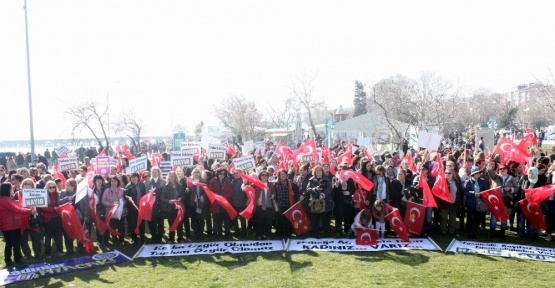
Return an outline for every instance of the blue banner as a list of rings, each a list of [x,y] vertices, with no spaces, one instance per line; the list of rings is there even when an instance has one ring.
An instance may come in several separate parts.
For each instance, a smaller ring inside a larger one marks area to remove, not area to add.
[[[40,263],[8,269],[4,269],[0,270],[0,285],[4,285],[14,283],[30,280],[38,279],[79,271],[81,271],[97,267],[117,264],[133,260],[119,251],[115,250],[110,252],[63,260],[50,263]]]

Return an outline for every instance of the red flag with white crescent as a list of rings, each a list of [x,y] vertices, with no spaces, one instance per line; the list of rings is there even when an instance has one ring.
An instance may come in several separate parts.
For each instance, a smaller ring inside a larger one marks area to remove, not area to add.
[[[121,233],[113,229],[110,225],[110,221],[112,217],[116,212],[117,208],[118,208],[119,204],[116,204],[112,206],[112,208],[107,210],[105,216],[105,220],[106,228],[111,234],[115,236],[119,236]]]
[[[339,173],[341,178],[347,177],[351,179],[356,183],[358,184],[364,189],[368,191],[371,191],[374,185],[372,182],[361,174],[357,172],[350,170],[343,170]]]
[[[308,215],[305,211],[303,206],[300,201],[293,205],[287,210],[283,214],[289,221],[292,225],[295,231],[295,235],[301,235],[312,230],[312,226]]]
[[[507,163],[511,160],[519,163],[524,167],[527,161],[530,156],[526,151],[522,151],[519,147],[514,144],[514,142],[505,137],[501,137],[495,149],[494,150],[494,154],[498,154],[502,155],[501,158],[501,163]]]
[[[311,138],[311,139],[302,144],[294,153],[294,159],[295,159],[297,163],[318,161],[318,156],[317,152],[314,138]]]
[[[404,223],[401,219],[401,216],[398,209],[396,209],[391,212],[385,216],[389,223],[391,228],[396,232],[399,237],[400,238],[405,241],[410,241],[407,230]]]
[[[137,224],[135,228],[135,234],[139,234],[139,228],[142,223],[143,220],[150,221],[152,220],[152,213],[155,199],[154,190],[151,190],[142,196],[139,202]]]
[[[85,248],[85,252],[89,254],[92,254],[96,252],[96,249],[92,241],[92,239],[90,235],[90,232],[85,223],[83,223],[82,228],[83,234],[83,238],[81,242]]]
[[[421,173],[420,174],[419,183],[419,187],[422,188],[423,192],[423,205],[427,207],[433,207],[437,208],[437,205],[434,198],[429,186],[427,182],[427,178]]]
[[[261,189],[269,189],[267,185],[267,184],[256,178],[251,176],[247,175],[240,171],[237,171],[237,172],[244,182],[249,182]]]
[[[541,202],[550,196],[554,193],[555,193],[555,184],[552,184],[543,186],[537,188],[525,189],[525,198],[529,200],[531,202],[539,203]]]
[[[243,211],[238,214],[245,219],[250,220],[252,216],[254,208],[255,199],[255,195],[256,193],[254,188],[250,185],[249,185],[245,187],[245,193],[249,201],[248,205],[247,206]]]
[[[356,242],[355,240],[356,245],[364,245],[368,246],[377,245],[378,231],[374,229],[360,228],[356,228]]]
[[[59,215],[61,219],[63,229],[65,230],[69,238],[76,239],[80,242],[83,238],[83,233],[81,224],[77,213],[71,203],[67,203],[60,206],[55,210]]]
[[[426,206],[413,202],[407,202],[407,207],[404,222],[408,232],[416,235],[420,235],[422,230],[426,212]]]
[[[337,163],[341,164],[343,163],[347,163],[350,165],[352,162],[352,152],[350,148],[349,148],[345,150],[344,153],[335,158],[337,162]]]
[[[529,200],[528,199],[524,199],[519,202],[520,209],[525,216],[531,223],[536,230],[544,229],[545,231],[546,227],[546,226],[542,211],[538,203],[534,202],[529,202]]]
[[[497,221],[501,221],[508,220],[509,216],[506,210],[501,193],[501,187],[497,187],[492,189],[487,190],[480,193],[482,199],[486,204]]]
[[[106,232],[107,228],[105,222],[102,221],[96,210],[96,204],[99,201],[94,193],[93,193],[89,200],[89,208],[88,210],[91,217],[94,221],[96,229],[98,230],[100,234],[104,234]]]
[[[231,205],[227,199],[221,195],[217,194],[210,190],[206,184],[205,183],[197,182],[193,182],[189,177],[188,181],[188,185],[196,185],[201,187],[204,189],[205,193],[211,204],[213,204],[215,200],[216,201],[225,209],[231,219],[232,219],[236,218],[237,214],[237,212]]]
[[[451,203],[452,199],[449,186],[446,179],[445,170],[438,153],[437,159],[438,157],[438,160],[434,166],[438,166],[435,184],[434,185],[431,190],[432,193],[440,199],[441,199],[449,203]]]
[[[162,161],[163,157],[161,154],[157,153],[152,153],[151,156],[151,161],[152,167],[157,166],[155,167],[160,167],[160,162]]]
[[[177,214],[175,219],[169,230],[171,232],[172,232],[176,231],[179,224],[183,221],[185,214],[185,208],[183,204],[179,201],[175,200],[176,201],[171,201],[175,206],[177,210]]]

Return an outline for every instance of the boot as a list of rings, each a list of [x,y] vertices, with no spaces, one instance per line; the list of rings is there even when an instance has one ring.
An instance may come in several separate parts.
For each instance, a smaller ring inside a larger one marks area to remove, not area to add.
[[[502,239],[506,239],[505,232],[506,232],[506,228],[501,228],[500,237]]]

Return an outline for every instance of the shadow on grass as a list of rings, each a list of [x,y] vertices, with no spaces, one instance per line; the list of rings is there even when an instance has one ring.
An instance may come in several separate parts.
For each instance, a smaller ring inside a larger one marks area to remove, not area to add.
[[[426,263],[430,260],[430,257],[426,255],[420,253],[416,253],[408,251],[384,251],[380,252],[373,252],[370,254],[366,254],[363,256],[357,256],[356,259],[360,261],[369,262],[375,262],[387,260],[391,260],[405,265],[413,266],[417,266]]]

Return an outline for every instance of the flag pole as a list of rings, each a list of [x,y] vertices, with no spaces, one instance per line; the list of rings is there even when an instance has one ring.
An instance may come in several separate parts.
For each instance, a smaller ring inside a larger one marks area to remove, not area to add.
[[[25,26],[26,50],[27,67],[28,87],[28,94],[29,110],[30,132],[30,136],[31,160],[32,164],[36,156],[35,151],[35,147],[33,117],[32,101],[31,84],[30,61],[28,27],[27,4],[27,0],[24,0],[24,4]]]

